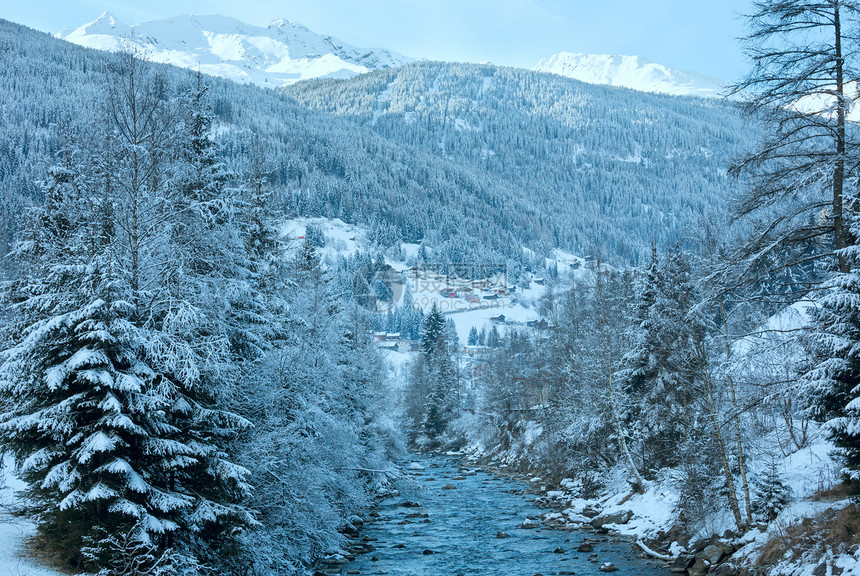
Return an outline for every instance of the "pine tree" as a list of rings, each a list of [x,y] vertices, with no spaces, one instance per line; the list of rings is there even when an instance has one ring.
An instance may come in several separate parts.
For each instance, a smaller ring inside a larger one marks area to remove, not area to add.
[[[624,368],[618,373],[623,393],[629,400],[629,406],[625,408],[623,418],[628,425],[637,430],[645,472],[649,474],[678,463],[681,443],[690,438],[692,424],[697,372],[693,345],[702,335],[689,315],[695,303],[694,289],[688,255],[678,251],[661,259],[654,250],[651,261],[636,281],[636,294],[632,348],[623,358]]]
[[[494,349],[499,347],[501,342],[501,338],[497,326],[493,324],[488,334],[487,333],[486,344],[487,346]]]
[[[443,435],[456,413],[459,389],[457,370],[453,354],[450,328],[434,301],[430,312],[424,320],[421,335],[421,353],[412,367],[410,381],[407,390],[407,415],[411,422],[412,434],[411,438],[414,443],[421,435],[433,443]]]
[[[752,503],[752,510],[755,518],[759,521],[770,523],[777,518],[778,514],[790,503],[791,489],[784,482],[779,473],[776,460],[772,459],[765,475],[756,487],[755,493]]]
[[[814,367],[801,380],[806,393],[808,410],[813,417],[825,423],[832,439],[844,458],[844,471],[846,478],[855,481],[860,480],[860,345],[860,275],[854,271],[847,273],[838,273],[825,285],[826,291],[818,300],[819,307],[812,309],[813,327],[811,348]],[[845,250],[847,262],[856,270],[857,246]]]
[[[421,336],[421,346],[423,354],[428,358],[433,358],[437,356],[442,356],[446,350],[447,345],[446,338],[446,326],[445,319],[434,300],[430,312],[425,319]]]
[[[469,333],[467,342],[469,346],[477,346],[479,338],[477,327],[472,326]]]
[[[326,247],[325,236],[321,227],[314,223],[309,223],[306,227],[305,236],[315,247],[320,248]]]

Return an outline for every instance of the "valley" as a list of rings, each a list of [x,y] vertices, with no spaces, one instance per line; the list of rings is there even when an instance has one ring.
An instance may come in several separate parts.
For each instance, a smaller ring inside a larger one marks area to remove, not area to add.
[[[265,0],[222,4],[224,15],[175,15],[190,5],[139,5],[117,0],[98,19],[54,34],[0,18],[0,574],[115,576],[243,576],[508,574],[542,576],[620,572],[620,576],[853,576],[860,571],[860,215],[858,95],[860,1],[744,1],[746,73],[732,85],[690,69],[720,70],[731,50],[709,55],[700,49],[721,44],[730,3],[599,4],[530,2],[389,4],[298,0],[288,8],[317,24],[352,18],[335,38],[283,17]],[[26,4],[7,9],[41,22],[64,17],[72,27],[91,18],[76,0],[36,13]],[[428,59],[443,47],[464,57]],[[663,55],[652,63],[638,47]],[[522,60],[543,53],[536,67]]]

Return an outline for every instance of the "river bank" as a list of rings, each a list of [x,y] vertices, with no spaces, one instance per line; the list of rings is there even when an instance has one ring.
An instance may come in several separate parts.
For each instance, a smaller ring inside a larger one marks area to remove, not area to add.
[[[610,483],[615,489],[606,489],[588,498],[582,498],[583,485],[568,478],[554,482],[494,459],[472,453],[468,458],[493,474],[501,474],[526,484],[535,498],[535,505],[543,508],[540,518],[544,525],[565,530],[583,530],[634,542],[640,551],[655,559],[663,560],[669,571],[676,576],[749,576],[837,576],[860,575],[860,512],[856,499],[840,490],[832,478],[831,444],[819,442],[785,458],[785,476],[790,486],[792,498],[781,512],[768,523],[757,522],[739,534],[735,531],[729,512],[713,502],[701,502],[702,509],[708,511],[708,521],[697,534],[684,535],[678,515],[678,490],[672,477],[668,475],[645,484],[643,492],[633,492],[625,482]],[[829,490],[821,486],[837,486]]]

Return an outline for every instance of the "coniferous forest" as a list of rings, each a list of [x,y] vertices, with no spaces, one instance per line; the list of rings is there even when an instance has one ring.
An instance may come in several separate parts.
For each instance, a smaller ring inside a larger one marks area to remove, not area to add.
[[[343,79],[312,79],[273,91],[146,61],[146,54],[95,52],[0,19],[0,438],[4,475],[20,483],[13,509],[35,527],[26,547],[44,566],[62,573],[118,575],[368,573],[359,556],[385,561],[388,551],[373,523],[397,520],[404,531],[448,521],[423,512],[421,501],[435,502],[424,467],[452,468],[451,483],[484,473],[527,482],[544,512],[488,534],[494,544],[523,541],[538,524],[574,535],[584,558],[607,533],[641,559],[634,569],[692,576],[854,574],[860,565],[860,283],[857,270],[860,241],[860,144],[855,104],[860,73],[860,1],[756,0],[744,44],[750,71],[722,100],[649,94],[507,67],[421,61]],[[456,299],[502,306],[492,317],[445,308]],[[414,556],[446,556],[481,569],[484,560],[430,547]],[[507,285],[500,290],[473,270],[504,271]],[[446,279],[429,301],[419,280]],[[442,570],[407,564],[402,574]]]

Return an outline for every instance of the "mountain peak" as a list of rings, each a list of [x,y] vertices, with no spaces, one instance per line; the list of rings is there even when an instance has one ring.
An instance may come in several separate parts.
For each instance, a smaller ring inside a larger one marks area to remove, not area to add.
[[[295,25],[294,23],[288,20],[281,18],[276,18],[269,23],[268,28],[273,29],[278,29],[286,27],[294,27]]]
[[[112,26],[116,25],[119,21],[110,11],[106,10],[92,23],[106,22]]]
[[[332,37],[317,34],[302,25],[283,19],[275,19],[266,28],[247,24],[233,18],[219,15],[203,16],[182,16],[144,23],[128,27],[106,11],[95,21],[70,32],[59,32],[56,37],[87,47],[111,51],[138,49],[152,61],[200,70],[204,73],[246,83],[269,87],[277,87],[310,78],[323,77],[346,78],[376,69],[400,66],[411,59],[384,49],[357,48]]]
[[[608,55],[561,52],[548,58],[542,59],[534,69],[535,71],[555,74],[594,84],[601,84],[628,88],[643,91],[679,95],[692,95],[706,97],[719,97],[725,85],[721,81],[704,75],[676,70],[635,55]]]
[[[95,20],[75,30],[75,32],[81,31],[88,34],[122,34],[128,31],[129,27],[122,22],[110,12],[106,10]]]

